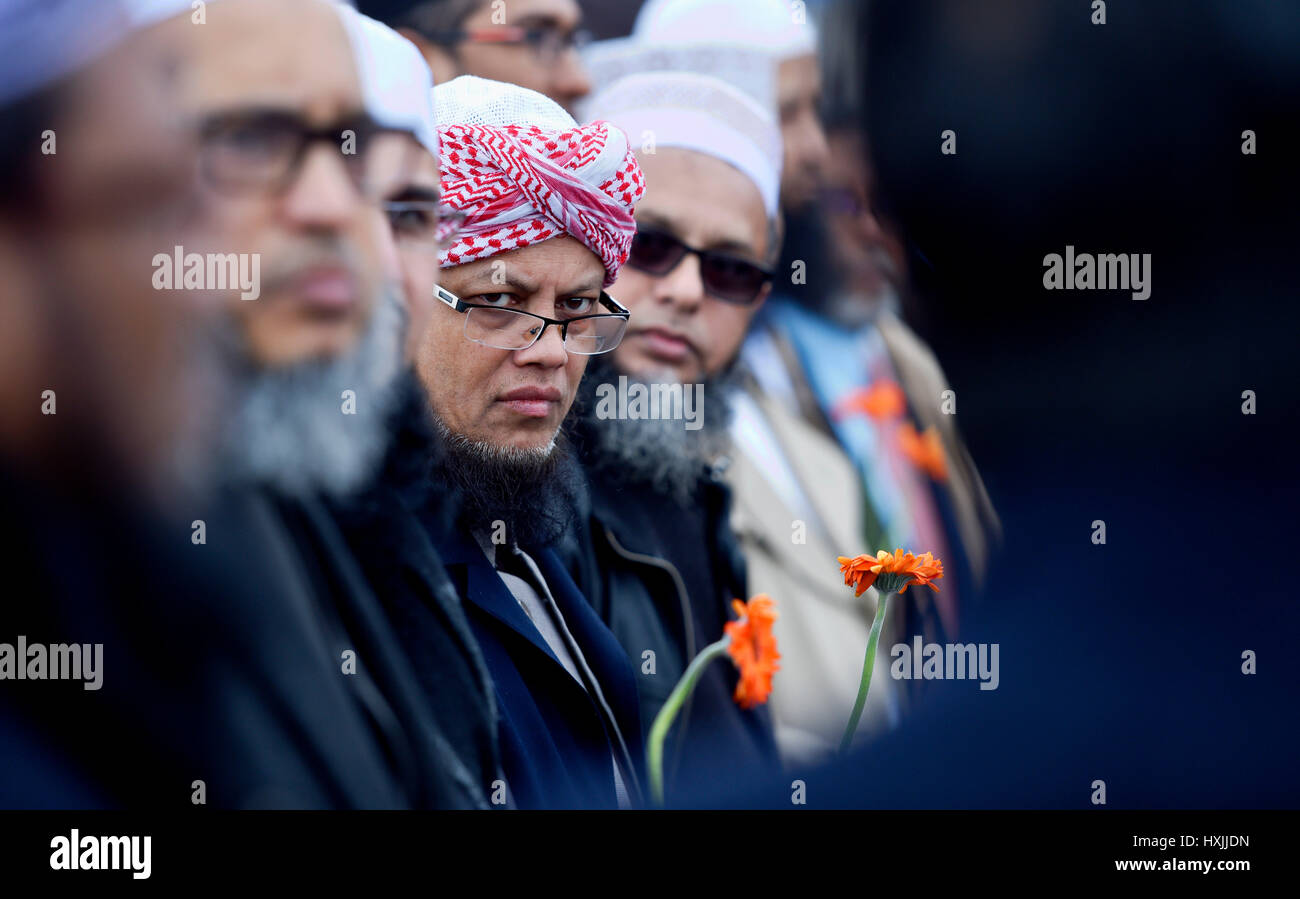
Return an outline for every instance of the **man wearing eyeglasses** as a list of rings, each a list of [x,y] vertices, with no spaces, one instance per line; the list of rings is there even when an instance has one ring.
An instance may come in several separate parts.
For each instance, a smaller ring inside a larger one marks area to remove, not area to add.
[[[633,230],[633,207],[643,192],[639,169],[623,132],[604,123],[581,127],[558,105],[537,92],[465,75],[436,88],[443,201],[466,216],[457,239],[441,251],[439,301],[418,353],[416,365],[445,448],[432,477],[456,490],[463,500],[453,529],[443,528],[435,508],[427,511],[429,531],[464,604],[495,686],[504,774],[491,801],[523,807],[620,807],[640,802],[642,752],[636,690],[630,663],[550,548],[573,519],[582,478],[559,432],[590,358],[616,348],[627,325],[628,311],[605,292],[623,265]]]
[[[387,27],[346,7],[339,8],[358,54],[367,108],[386,125],[410,130],[409,140],[417,145],[416,160],[401,179],[392,183],[382,202],[407,313],[403,366],[387,425],[390,442],[380,470],[355,496],[327,498],[325,505],[339,534],[322,522],[316,534],[347,542],[322,558],[332,588],[353,603],[368,588],[384,614],[368,631],[389,641],[374,641],[370,654],[388,656],[381,664],[388,669],[403,653],[418,689],[416,703],[433,714],[416,717],[425,732],[434,734],[434,774],[419,804],[442,808],[487,807],[492,784],[501,778],[495,711],[490,678],[460,600],[420,515],[425,515],[434,528],[452,517],[457,498],[427,476],[440,451],[427,401],[412,364],[434,309],[440,250],[452,240],[465,214],[441,203],[437,137],[428,67],[414,45]],[[366,582],[362,589],[347,564],[354,559]]]
[[[589,370],[582,391],[582,416],[574,427],[590,483],[591,502],[565,555],[581,586],[636,666],[644,727],[648,728],[695,654],[720,637],[731,614],[731,600],[770,590],[766,584],[748,583],[729,521],[732,495],[719,476],[721,458],[730,451],[727,426],[733,362],[748,326],[770,291],[772,258],[776,252],[781,139],[774,116],[746,95],[718,79],[679,71],[628,75],[600,91],[588,105],[587,115],[612,122],[633,134],[654,134],[654,152],[639,152],[648,190],[636,213],[637,231],[616,289],[633,316],[623,343]],[[762,781],[778,768],[770,716],[765,708],[742,710],[733,700],[738,675],[731,665],[706,668],[688,706],[683,709],[665,747],[665,791],[667,803],[688,804],[712,781]],[[611,417],[600,414],[596,391],[626,384],[685,386],[684,395],[703,393],[702,426],[688,428],[680,415]],[[772,588],[779,609],[786,599]]]
[[[422,50],[438,84],[464,74],[511,83],[542,93],[571,110],[575,103],[590,92],[590,84],[577,53],[590,37],[581,28],[581,10],[575,0],[512,0],[504,5],[486,0],[362,0],[357,5],[361,11],[394,27]]]
[[[205,217],[233,251],[260,253],[263,283],[257,300],[231,299],[225,337],[226,356],[238,376],[239,402],[223,443],[224,501],[236,509],[234,521],[259,524],[253,551],[279,559],[278,578],[267,591],[291,597],[305,626],[330,660],[330,676],[315,688],[339,693],[368,734],[380,751],[354,761],[359,771],[393,780],[396,793],[352,795],[336,804],[369,807],[485,807],[487,787],[494,775],[486,694],[460,641],[427,631],[418,648],[402,643],[403,620],[394,617],[338,511],[371,489],[388,449],[390,416],[398,406],[404,328],[410,316],[401,289],[402,257],[386,205],[398,198],[414,210],[419,189],[437,191],[428,171],[434,144],[428,69],[410,44],[347,9],[315,0],[287,0],[273,4],[228,0],[201,30],[192,58],[196,75],[185,83],[184,108],[199,127],[198,169]],[[225,533],[232,520],[215,512],[213,532]],[[440,677],[446,693],[431,695],[430,677]],[[324,762],[331,776],[341,776],[337,757]]]

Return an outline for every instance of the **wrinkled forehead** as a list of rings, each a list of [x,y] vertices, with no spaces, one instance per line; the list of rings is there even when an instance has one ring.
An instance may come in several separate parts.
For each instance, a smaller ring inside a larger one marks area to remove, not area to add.
[[[184,100],[187,110],[196,115],[242,107],[266,107],[301,113],[307,120],[323,122],[364,108],[360,82],[351,46],[338,15],[325,0],[226,0],[208,7],[206,24],[194,24],[184,15],[161,27],[189,31],[176,36],[188,43],[191,51],[187,59]]]

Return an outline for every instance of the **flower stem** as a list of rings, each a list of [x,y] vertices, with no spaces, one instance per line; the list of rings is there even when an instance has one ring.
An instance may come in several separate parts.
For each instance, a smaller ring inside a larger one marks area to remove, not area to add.
[[[658,713],[651,727],[647,743],[647,764],[652,794],[656,805],[662,807],[664,799],[663,782],[663,745],[668,732],[683,703],[693,690],[703,670],[710,662],[726,653],[732,638],[728,635],[704,648],[689,665],[665,703]]]
[[[873,671],[879,636],[884,622],[888,600],[892,594],[881,593],[866,650],[859,691],[847,726],[839,748],[841,754],[847,751],[855,734],[867,697]]]

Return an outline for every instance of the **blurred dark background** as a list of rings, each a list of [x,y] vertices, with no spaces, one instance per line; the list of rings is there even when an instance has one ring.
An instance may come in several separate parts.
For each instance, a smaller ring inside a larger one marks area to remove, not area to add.
[[[1003,645],[1003,682],[995,701],[942,685],[946,699],[910,736],[882,749],[927,770],[944,770],[945,753],[963,745],[982,762],[954,765],[926,792],[893,791],[896,802],[1087,805],[1087,782],[1110,771],[1111,804],[1198,807],[1300,804],[1300,776],[1296,772],[1297,596],[1290,560],[1296,557],[1296,372],[1297,180],[1291,152],[1300,94],[1300,5],[1255,2],[1108,4],[1106,25],[1092,25],[1089,3],[917,1],[862,8],[863,81],[880,185],[909,240],[917,298],[912,321],[931,341],[958,395],[959,421],[1007,527],[1006,546],[976,628]],[[1069,244],[1079,252],[1152,253],[1151,297],[1135,302],[1125,291],[1047,291],[1042,257]],[[956,156],[939,155],[939,133],[951,127],[959,136]],[[1258,674],[1242,675],[1240,655],[1247,648],[1259,654]],[[1107,545],[1089,542],[1094,519],[1107,521]],[[1256,391],[1257,415],[1242,415],[1242,391]],[[1244,129],[1256,132],[1257,155],[1241,154]]]
[[[923,707],[896,732],[839,768],[809,776],[810,803],[899,807],[1089,807],[1092,779],[1105,779],[1113,807],[1300,806],[1297,730],[1297,529],[1297,236],[1294,130],[1300,103],[1300,4],[1257,1],[1108,3],[1105,25],[1093,25],[1091,3],[1035,0],[900,0],[839,8],[828,50],[855,60],[851,84],[827,83],[828,96],[861,95],[881,197],[907,244],[913,287],[904,312],[935,350],[957,394],[959,422],[1003,519],[1007,537],[991,583],[961,639],[1001,643],[1001,687],[983,694],[970,682],[936,682]],[[1044,256],[1070,244],[1079,252],[1151,253],[1151,296],[1138,302],[1123,290],[1044,290]],[[587,3],[601,37],[627,33],[635,9]],[[730,797],[728,801],[788,804],[788,783],[764,798]],[[956,131],[957,155],[939,153],[945,129]],[[1241,673],[1244,650],[1258,654],[1258,674]],[[1107,543],[1092,544],[1092,521],[1106,521]],[[1257,414],[1242,414],[1244,390],[1256,392]],[[1241,153],[1245,129],[1256,132],[1256,155]]]

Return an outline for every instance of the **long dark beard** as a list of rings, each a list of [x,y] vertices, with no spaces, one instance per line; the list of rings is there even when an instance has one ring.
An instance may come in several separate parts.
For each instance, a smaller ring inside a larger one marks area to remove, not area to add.
[[[458,523],[461,528],[493,535],[504,525],[504,538],[522,547],[539,548],[553,544],[572,526],[585,495],[585,478],[565,436],[561,432],[550,450],[529,451],[501,448],[475,441],[449,431],[441,421],[435,421],[444,450],[434,469],[433,476],[457,492],[460,506]]]
[[[621,375],[607,356],[594,357],[581,383],[569,421],[584,465],[612,483],[642,484],[682,505],[691,503],[708,468],[729,450],[730,405],[727,397],[739,382],[736,365],[703,382],[701,428],[689,431],[682,420],[598,418],[596,391],[602,383],[617,384]],[[649,382],[628,376],[627,385]]]

